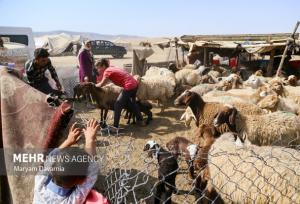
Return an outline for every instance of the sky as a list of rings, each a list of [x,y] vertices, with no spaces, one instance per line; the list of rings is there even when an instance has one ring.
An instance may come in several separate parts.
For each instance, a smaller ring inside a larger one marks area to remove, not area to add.
[[[114,35],[123,34],[152,37],[180,36],[186,34],[231,34],[292,32],[296,21],[300,19],[300,0],[143,0],[72,0],[0,0],[0,26],[7,26],[30,27],[35,31],[44,31],[63,30],[83,32],[94,32],[102,34],[110,34]]]

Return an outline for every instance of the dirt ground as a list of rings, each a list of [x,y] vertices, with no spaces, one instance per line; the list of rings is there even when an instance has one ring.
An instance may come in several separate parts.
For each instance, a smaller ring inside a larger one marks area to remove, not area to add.
[[[149,140],[154,140],[164,147],[169,140],[177,136],[183,136],[192,140],[195,129],[194,122],[191,129],[184,126],[183,121],[179,121],[180,117],[184,111],[184,107],[175,107],[173,104],[174,99],[170,99],[167,105],[166,103],[167,108],[164,113],[160,113],[160,108],[153,104],[153,120],[147,127],[139,127],[133,124],[126,125],[127,121],[123,118],[121,119],[120,126],[122,129],[119,136],[112,135],[108,134],[106,130],[99,131],[97,139],[97,153],[101,158],[100,162],[101,170],[96,186],[96,189],[101,192],[105,192],[110,199],[114,199],[115,203],[120,199],[124,202],[129,203],[151,203],[153,189],[157,181],[157,160],[148,158],[146,154],[143,150],[145,143]],[[175,203],[192,203],[196,200],[192,192],[192,180],[189,180],[186,172],[187,164],[183,161],[179,161],[180,165],[184,170],[179,173],[176,180],[176,184],[179,191],[178,195],[173,195],[171,200]],[[84,123],[87,119],[92,118],[99,119],[99,115],[100,111],[96,109],[87,109],[85,103],[74,102],[75,114],[72,122]],[[65,57],[52,57],[51,59],[54,66],[59,70],[60,67],[76,65],[77,61],[76,57],[71,56]],[[155,47],[155,54],[148,59],[149,62],[165,61],[169,53],[167,49],[163,51]],[[124,63],[132,63],[132,52],[130,52],[122,59],[111,59],[111,63],[121,67]],[[110,116],[108,124],[112,124],[112,118]],[[96,56],[97,59],[104,56]],[[109,116],[113,114],[109,112]]]

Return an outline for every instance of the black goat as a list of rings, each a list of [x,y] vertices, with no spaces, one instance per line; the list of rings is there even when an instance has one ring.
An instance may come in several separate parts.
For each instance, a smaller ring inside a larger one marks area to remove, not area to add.
[[[158,168],[158,177],[159,181],[156,187],[156,189],[154,193],[154,203],[156,204],[160,204],[158,203],[163,202],[167,204],[171,204],[171,199],[172,193],[177,193],[176,183],[176,177],[179,167],[176,159],[172,153],[165,150],[158,144],[154,141],[148,141],[145,145],[143,150],[148,152],[148,156],[152,158],[153,156],[157,158],[159,167]],[[162,198],[164,193],[166,199],[165,202]]]

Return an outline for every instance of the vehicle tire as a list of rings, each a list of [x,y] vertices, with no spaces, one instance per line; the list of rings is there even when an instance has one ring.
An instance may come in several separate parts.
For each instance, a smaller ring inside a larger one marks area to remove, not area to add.
[[[116,54],[111,56],[114,58],[118,58],[119,59],[124,57],[124,54]]]

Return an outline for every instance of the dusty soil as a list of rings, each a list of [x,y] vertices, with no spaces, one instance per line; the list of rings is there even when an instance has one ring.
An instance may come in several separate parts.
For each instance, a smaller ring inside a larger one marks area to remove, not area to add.
[[[157,179],[157,160],[145,157],[147,156],[143,150],[145,143],[149,140],[154,140],[163,146],[171,139],[177,136],[184,136],[192,140],[195,128],[193,123],[191,128],[187,128],[182,121],[179,121],[181,115],[185,109],[178,107],[174,107],[173,103],[174,99],[171,99],[167,105],[167,108],[164,113],[160,113],[160,109],[154,103],[153,114],[153,120],[147,127],[139,127],[133,124],[126,126],[126,120],[122,119],[120,123],[122,129],[119,136],[110,135],[105,131],[99,131],[97,138],[97,147],[98,155],[102,158],[100,162],[101,170],[97,183],[95,187],[98,191],[103,192],[116,203],[118,198],[127,203],[152,203],[151,198]],[[187,166],[185,161],[180,161],[180,166],[184,169],[177,175],[176,184],[179,191],[179,195],[173,195],[172,199],[174,203],[192,203],[196,200],[192,192],[192,181],[188,179],[186,171]],[[72,122],[76,121],[84,124],[85,120],[92,118],[100,119],[99,110],[86,108],[85,103],[74,102],[75,115]],[[65,57],[51,57],[53,65],[57,68],[58,73],[63,71],[64,67],[70,66],[75,67],[78,61],[75,56],[69,56]],[[169,57],[169,49],[162,50],[158,48],[154,48],[155,52],[147,61],[152,62],[166,61]],[[112,64],[122,67],[126,63],[132,63],[132,52],[130,52],[122,59],[116,59],[110,58]],[[171,52],[170,60],[174,59],[174,51]],[[107,124],[112,124],[112,120],[110,116]],[[97,58],[111,56],[94,56]],[[124,188],[119,187],[123,181]]]

